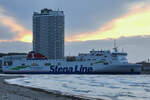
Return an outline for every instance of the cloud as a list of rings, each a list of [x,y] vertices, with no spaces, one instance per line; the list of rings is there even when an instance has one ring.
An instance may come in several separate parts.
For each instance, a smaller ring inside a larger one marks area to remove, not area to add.
[[[125,16],[129,16],[129,13],[121,17],[112,20],[112,18],[119,16],[125,12],[124,8],[124,4],[128,4],[132,1],[128,0],[122,1],[119,0],[113,1],[98,0],[94,1],[94,2],[90,0],[86,1],[86,5],[82,5],[85,3],[85,0],[84,1],[80,1],[80,3],[77,9],[75,3],[79,3],[73,0],[66,2],[64,1],[66,0],[58,1],[60,0],[41,2],[42,1],[37,1],[35,7],[33,8],[34,1],[24,1],[16,0],[10,4],[8,0],[4,1],[0,1],[1,3],[2,4],[6,6],[5,9],[7,8],[8,11],[12,11],[11,12],[10,16],[12,13],[17,17],[9,16],[5,15],[7,14],[1,13],[0,15],[4,16],[4,17],[0,19],[4,19],[1,23],[10,29],[12,33],[17,33],[16,38],[11,39],[14,40],[12,41],[17,40],[27,42],[32,42],[32,33],[31,29],[27,29],[27,27],[32,26],[30,22],[30,24],[26,24],[25,27],[23,26],[24,22],[29,22],[28,19],[32,17],[30,16],[33,11],[36,11],[46,6],[49,6],[46,4],[51,4],[51,7],[56,8],[54,9],[61,7],[64,9],[66,16],[66,42],[79,41],[97,40],[99,39],[118,38],[125,35],[129,36],[129,33],[126,33],[127,28],[120,30],[123,26],[119,28],[120,25],[116,25],[116,23],[119,23],[119,20],[122,19],[124,20]],[[137,13],[136,9],[141,9],[144,5],[145,7],[145,2],[134,2],[134,8],[132,3],[132,7],[128,7],[130,11],[134,11]],[[28,6],[28,7],[23,5],[26,3],[30,4]],[[69,34],[73,35],[70,39]],[[3,12],[8,12],[3,9],[2,8]],[[22,9],[18,9],[19,6]],[[131,15],[133,15],[133,12],[132,13]],[[131,32],[133,31],[128,30]],[[122,24],[124,24],[123,21]],[[126,30],[125,31],[125,32],[122,31]],[[137,1],[139,0],[134,0]],[[136,34],[132,35],[133,36]]]
[[[66,36],[66,41],[70,42],[77,41],[84,41],[93,40],[110,39],[117,39],[121,37],[126,37],[141,36],[145,36],[150,35],[150,8],[148,4],[142,2],[141,4],[139,3],[134,7],[130,8],[130,11],[126,14],[125,15],[112,20],[111,22],[107,23],[102,27],[99,28],[99,30],[92,32],[82,33],[75,35],[74,34],[71,38],[67,37]]]
[[[39,0],[30,0],[15,0],[11,1],[7,0],[0,0],[0,4],[4,6],[7,11],[9,11],[11,16],[15,16],[19,22],[27,28],[32,29],[31,20],[32,22],[32,13],[35,11],[40,11],[41,9],[46,7],[54,10],[61,9],[63,9],[65,14],[66,34],[72,34],[78,32],[82,32],[91,31],[96,29],[100,26],[105,22],[110,20],[115,17],[120,15],[120,14],[124,13],[123,5],[129,1],[125,0],[110,0],[109,2],[106,0],[64,0],[43,0],[45,1]],[[76,6],[77,4],[78,6],[78,7]],[[27,4],[28,6],[25,5]],[[33,6],[34,4],[34,8]]]
[[[127,5],[133,2],[140,1],[138,0],[94,0],[50,0],[36,0],[36,3],[35,0],[12,0],[14,1],[6,0],[0,0],[0,4],[4,6],[7,11],[9,11],[9,15],[12,16],[13,16],[18,20],[20,24],[25,26],[24,27],[31,30],[32,28],[32,13],[35,11],[40,11],[41,9],[46,7],[54,10],[61,9],[63,9],[65,14],[65,34],[68,35],[76,35],[77,33],[81,34],[79,33],[91,32],[97,30],[105,24],[103,23],[106,23],[119,16],[123,15],[127,10],[125,9],[125,5]],[[78,7],[76,6],[77,4],[78,6]],[[141,0],[144,1],[146,0]],[[28,6],[25,5],[27,4]],[[34,8],[33,6],[34,4]]]
[[[0,40],[3,41],[19,41],[28,42],[32,42],[32,31],[24,28],[23,26],[18,23],[16,19],[10,16],[5,15],[5,11],[6,12],[1,6],[0,9],[0,21],[1,19],[0,24],[1,24],[9,29],[13,35],[15,32],[16,36],[15,37],[10,40],[11,39],[7,40]]]
[[[128,8],[129,12],[120,17],[116,18],[111,21],[107,23],[103,24],[103,26],[99,25],[100,28],[98,30],[91,32],[92,31],[84,32],[86,31],[77,33],[76,34],[71,32],[72,36],[70,38],[67,33],[67,35],[65,40],[68,42],[79,41],[97,40],[104,39],[117,38],[124,37],[139,36],[146,35],[150,35],[149,22],[150,24],[149,16],[150,18],[150,10],[147,3],[149,2],[135,2],[130,5],[128,4],[127,10]],[[9,28],[9,30],[13,33],[17,33],[16,37],[11,40],[13,41],[17,41],[32,42],[32,31],[28,29],[25,28],[22,24],[18,23],[18,20],[11,16],[8,16],[4,13],[8,11],[5,11],[1,6],[0,11],[0,19],[1,19],[0,23]],[[93,9],[90,11],[95,12],[96,9]],[[82,9],[82,13],[84,12],[85,14],[85,10]],[[97,17],[97,15],[98,14],[94,13],[91,15],[96,14]],[[91,5],[95,5],[95,3],[91,2],[94,3]],[[81,12],[76,11],[76,12],[81,13]],[[83,8],[85,7],[81,7],[79,8]],[[97,21],[98,22],[99,22],[98,18]],[[103,3],[105,2],[103,1],[102,1]],[[87,8],[86,5],[85,8]],[[115,5],[110,5],[113,6]],[[87,13],[86,14],[88,17]],[[77,22],[76,20],[75,22]],[[70,3],[71,5],[71,2]],[[64,7],[64,4],[63,5]],[[96,6],[97,8],[97,5]],[[92,25],[93,27],[93,24]],[[68,31],[68,28],[67,29]]]
[[[16,36],[15,32],[13,35],[12,32],[8,30],[8,28],[0,24],[0,40],[9,40],[13,38],[15,38],[15,34]]]

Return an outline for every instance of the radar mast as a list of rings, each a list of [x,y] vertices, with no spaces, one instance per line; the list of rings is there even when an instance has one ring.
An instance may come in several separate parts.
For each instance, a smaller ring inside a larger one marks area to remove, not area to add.
[[[118,52],[118,48],[116,44],[116,38],[114,41],[114,49],[113,47],[114,52]]]

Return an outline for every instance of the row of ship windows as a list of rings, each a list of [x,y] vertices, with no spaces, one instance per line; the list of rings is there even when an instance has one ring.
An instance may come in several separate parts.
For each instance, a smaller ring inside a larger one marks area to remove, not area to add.
[[[8,62],[4,62],[4,66],[11,66],[13,63],[10,61],[6,61]],[[40,65],[36,63],[32,63],[31,66],[38,66]],[[52,64],[50,63],[46,63],[43,65],[47,66],[51,66]],[[57,66],[61,65],[60,61],[59,63],[58,61]],[[26,66],[26,64],[21,64],[21,66]],[[91,65],[93,65],[92,63]]]
[[[89,56],[101,56],[108,57],[102,54],[98,54],[94,55],[96,54],[92,54]],[[88,54],[86,55],[87,54],[81,55],[83,54],[79,54],[79,56],[88,56]]]
[[[13,62],[11,61],[5,61],[4,64],[4,66],[9,66],[13,65]],[[32,63],[31,66],[38,66],[40,65],[36,63]],[[52,63],[46,63],[43,65],[48,66],[52,65],[50,64]],[[26,66],[26,64],[21,64],[22,66]],[[61,65],[61,63],[57,63],[57,65]]]
[[[13,62],[11,61],[5,61],[3,65],[5,66],[9,66],[13,65]],[[40,65],[36,63],[32,63],[31,66],[38,66]],[[43,65],[48,66],[53,65],[50,63],[46,63]],[[59,63],[58,61],[57,65],[61,65],[60,61]],[[26,65],[24,64],[23,62],[22,66]],[[40,60],[39,59],[39,61],[40,61]],[[42,61],[42,60],[41,59],[41,61]]]
[[[4,66],[11,66],[13,63],[10,61],[6,61],[8,62],[4,62]],[[46,63],[43,65],[47,66],[51,66],[53,64],[49,63]],[[36,63],[32,63],[31,66],[38,66],[40,65]],[[106,62],[102,63],[105,65],[108,65],[108,63]],[[58,61],[57,66],[61,65],[60,61],[59,63]],[[21,64],[21,66],[26,66],[26,64]],[[94,63],[90,63],[91,67],[93,64]]]
[[[11,66],[12,65],[12,61],[11,63],[9,62],[8,62],[3,65],[5,66]],[[49,63],[46,63],[43,65],[47,66],[51,66],[53,64]],[[31,66],[38,66],[40,65],[36,63],[32,63]],[[107,62],[102,63],[105,65],[106,65],[110,64]],[[57,66],[61,65],[61,63],[57,63]],[[20,66],[29,66],[24,64],[23,64]],[[91,66],[95,64],[94,63],[90,63]],[[82,64],[81,66],[83,66]]]
[[[98,59],[85,59],[79,58],[81,59],[67,59],[67,61],[96,61]],[[10,66],[14,63],[11,61],[6,61],[5,63],[4,61],[4,66]],[[32,64],[30,65],[32,66],[40,66],[38,64],[34,63]],[[45,66],[47,66],[51,65],[51,63],[45,63]],[[60,61],[59,63],[58,61],[57,65],[61,65]],[[101,59],[104,60],[106,59]],[[115,60],[117,59],[112,59]],[[26,64],[21,64],[24,65]],[[59,56],[59,55],[58,54],[58,56]]]

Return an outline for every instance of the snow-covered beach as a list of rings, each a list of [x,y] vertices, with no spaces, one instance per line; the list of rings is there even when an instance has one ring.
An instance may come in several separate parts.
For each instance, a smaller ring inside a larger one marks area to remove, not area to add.
[[[116,100],[141,100],[149,100],[150,96],[150,83],[149,85],[150,80],[149,75],[25,75],[24,77],[9,79],[5,79],[5,82],[12,84],[18,85],[20,86],[33,88],[39,90],[45,91],[49,93],[54,93],[63,95],[67,96],[83,98],[93,99],[93,98],[97,99]]]
[[[13,79],[19,79],[24,78],[27,76],[25,75],[5,75],[1,74],[0,77],[0,100],[91,100],[95,98],[89,98],[82,96],[73,95],[62,93],[58,91],[47,91],[43,89],[41,89],[37,87],[35,88],[23,86],[15,84],[10,84],[4,80],[8,80],[6,81]]]

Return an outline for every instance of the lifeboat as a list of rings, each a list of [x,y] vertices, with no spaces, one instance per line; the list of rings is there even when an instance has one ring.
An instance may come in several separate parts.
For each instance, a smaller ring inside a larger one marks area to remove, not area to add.
[[[47,60],[48,58],[43,55],[39,53],[37,53],[33,51],[29,52],[27,56],[27,60]]]

